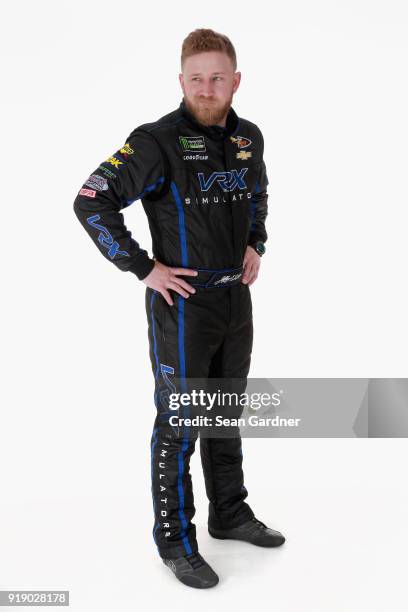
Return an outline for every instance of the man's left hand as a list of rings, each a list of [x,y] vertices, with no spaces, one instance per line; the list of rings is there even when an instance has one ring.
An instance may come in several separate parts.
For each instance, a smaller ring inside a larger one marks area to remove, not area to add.
[[[244,272],[241,281],[242,283],[247,284],[251,286],[256,279],[257,279],[261,261],[261,257],[252,246],[247,246],[243,262]]]

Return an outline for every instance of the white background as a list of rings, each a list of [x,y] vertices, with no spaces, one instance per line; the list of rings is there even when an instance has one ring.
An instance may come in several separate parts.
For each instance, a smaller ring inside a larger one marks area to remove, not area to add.
[[[250,502],[259,519],[284,532],[288,540],[281,550],[261,550],[244,543],[211,541],[206,531],[206,502],[198,452],[192,462],[197,510],[196,518],[201,552],[222,577],[218,587],[205,593],[181,586],[160,561],[153,544],[149,444],[154,415],[153,382],[149,361],[143,284],[130,274],[122,274],[99,253],[74,216],[72,205],[79,187],[99,163],[118,148],[137,125],[155,120],[178,107],[182,95],[177,79],[182,39],[196,27],[210,27],[228,35],[236,47],[242,82],[232,104],[239,115],[257,123],[264,133],[269,185],[268,249],[258,281],[252,288],[256,337],[250,373],[254,377],[407,377],[407,213],[408,109],[407,77],[408,11],[404,1],[218,2],[84,2],[17,2],[5,4],[1,17],[2,94],[1,99],[2,238],[1,243],[2,369],[0,471],[0,589],[70,589],[73,611],[133,610],[143,602],[153,609],[179,610],[182,605],[241,610],[267,606],[278,612],[375,612],[407,610],[405,581],[408,497],[406,487],[406,440],[244,440],[245,473]],[[126,222],[141,245],[151,249],[147,223],[139,201],[126,211]]]

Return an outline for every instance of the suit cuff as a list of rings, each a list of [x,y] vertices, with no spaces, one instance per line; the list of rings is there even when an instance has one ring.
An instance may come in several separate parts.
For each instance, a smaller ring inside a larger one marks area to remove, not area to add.
[[[139,280],[143,280],[144,278],[148,276],[153,269],[155,265],[155,260],[151,259],[146,255],[143,258],[135,259],[127,269],[127,270],[135,274]]]

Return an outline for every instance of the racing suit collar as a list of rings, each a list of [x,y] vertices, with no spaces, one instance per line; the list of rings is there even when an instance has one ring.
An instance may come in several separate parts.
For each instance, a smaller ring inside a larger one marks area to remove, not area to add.
[[[180,110],[184,118],[193,126],[210,137],[217,140],[223,140],[227,136],[233,135],[237,131],[239,123],[239,119],[233,108],[231,107],[228,113],[226,121],[226,128],[218,125],[206,126],[197,121],[195,117],[187,108],[183,97],[180,106]]]

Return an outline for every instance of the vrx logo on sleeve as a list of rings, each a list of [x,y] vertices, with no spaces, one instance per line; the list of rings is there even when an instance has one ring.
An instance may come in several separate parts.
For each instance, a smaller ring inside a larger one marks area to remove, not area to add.
[[[248,168],[241,168],[243,169],[220,172],[213,172],[206,180],[204,173],[197,173],[199,180],[201,191],[208,191],[216,180],[224,192],[234,191],[237,186],[240,189],[245,189],[247,186],[243,178],[248,170]]]
[[[118,254],[120,255],[129,256],[128,252],[119,250],[119,243],[116,241],[114,241],[112,236],[105,226],[103,226],[96,223],[101,218],[99,214],[97,214],[87,218],[87,223],[96,229],[100,230],[98,237],[98,242],[104,247],[108,249],[108,256],[112,259]]]

